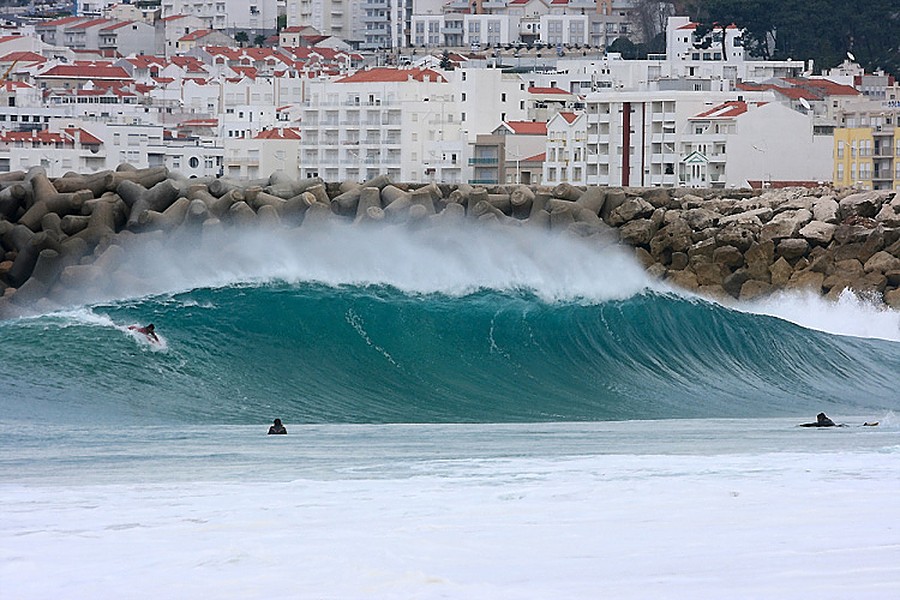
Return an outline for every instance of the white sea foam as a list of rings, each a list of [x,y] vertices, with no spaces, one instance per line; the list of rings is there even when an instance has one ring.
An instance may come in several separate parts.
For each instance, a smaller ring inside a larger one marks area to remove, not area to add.
[[[774,316],[808,328],[833,334],[865,338],[881,339],[891,341],[900,341],[900,311],[892,310],[875,304],[846,290],[836,302],[810,293],[785,293],[777,294],[765,299],[746,304],[742,309],[758,314]]]
[[[186,242],[150,240],[132,245],[120,270],[135,276],[120,278],[109,294],[115,298],[273,280],[322,283],[328,285],[389,285],[408,293],[463,295],[482,289],[530,291],[547,300],[576,300],[597,301],[629,297],[651,286],[650,278],[629,254],[612,244],[602,248],[599,243],[522,228],[450,227],[413,231],[403,228],[346,227],[340,225],[313,231],[232,231],[210,234]]]
[[[138,428],[125,438],[79,430],[59,442],[72,456],[63,460],[45,448],[27,455],[36,473],[22,472],[20,450],[4,447],[0,484],[0,588],[8,598],[271,598],[446,598],[474,600],[533,599],[756,598],[879,599],[892,597],[900,581],[900,505],[895,501],[900,472],[896,429],[854,427],[822,431],[797,428],[787,421],[695,422],[648,423],[300,428],[288,424],[291,434],[267,439],[263,429],[206,428],[163,435]],[[60,438],[48,435],[42,447]]]

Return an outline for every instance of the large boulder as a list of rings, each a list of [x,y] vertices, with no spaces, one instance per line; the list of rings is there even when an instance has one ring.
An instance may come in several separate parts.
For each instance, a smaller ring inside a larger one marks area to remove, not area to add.
[[[715,248],[712,254],[712,258],[714,262],[720,265],[728,267],[741,267],[744,263],[744,255],[738,248],[728,245],[720,246]]]
[[[839,205],[840,215],[843,220],[853,216],[869,218],[875,217],[881,209],[884,202],[893,195],[892,191],[873,190],[852,194],[841,199]]]
[[[900,259],[885,251],[879,251],[866,261],[863,267],[866,273],[874,272],[885,273],[900,270]]]
[[[695,230],[702,230],[716,225],[722,215],[706,208],[695,208],[684,211],[682,216],[687,223]]]
[[[800,229],[811,221],[812,217],[811,212],[805,209],[783,212],[776,215],[767,223],[763,226],[760,232],[760,240],[779,240],[793,237],[798,233]]]
[[[786,289],[799,290],[807,290],[812,291],[817,294],[821,294],[825,277],[824,274],[808,270],[794,272],[785,286]]]
[[[812,208],[813,220],[831,224],[836,224],[840,222],[839,213],[839,205],[833,196],[824,196],[815,201]]]
[[[658,259],[664,256],[665,251],[670,251],[669,258],[672,252],[687,252],[693,243],[691,236],[691,229],[685,221],[679,220],[660,229],[650,242],[650,250],[652,255]]]
[[[801,228],[798,232],[799,236],[806,239],[810,244],[827,245],[832,241],[835,231],[836,225],[832,223],[828,223],[820,220],[813,220]]]
[[[794,271],[792,266],[787,261],[784,257],[779,257],[769,268],[771,284],[778,288],[782,288],[786,285]]]
[[[656,235],[658,228],[651,219],[636,219],[626,223],[618,230],[620,238],[623,242],[633,246],[641,246],[649,244],[652,238]]]
[[[755,280],[769,282],[770,278],[769,266],[774,262],[774,243],[770,240],[759,242],[754,242],[744,254],[744,258],[750,277]]]
[[[632,220],[639,218],[646,218],[653,214],[655,207],[640,197],[632,197],[626,199],[621,205],[612,210],[607,219],[607,223],[612,226],[617,227]]]
[[[757,223],[749,222],[732,222],[720,230],[716,235],[716,241],[721,246],[732,245],[742,252],[745,252],[756,239],[759,230],[761,226],[757,218]]]
[[[806,239],[800,238],[790,238],[779,241],[776,250],[777,255],[783,257],[789,261],[793,261],[807,254],[809,250],[809,244]]]
[[[900,227],[900,195],[893,198],[890,202],[886,202],[883,204],[881,209],[875,217],[875,220],[879,222],[886,227],[891,227],[893,228]]]

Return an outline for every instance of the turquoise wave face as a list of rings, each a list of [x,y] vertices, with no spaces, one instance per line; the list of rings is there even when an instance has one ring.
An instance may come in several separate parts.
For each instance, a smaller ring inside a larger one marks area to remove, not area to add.
[[[203,288],[0,323],[0,372],[3,418],[72,423],[261,423],[278,416],[289,423],[494,422],[813,415],[821,410],[847,414],[877,414],[900,408],[893,384],[900,365],[900,343],[840,336],[809,330],[778,318],[730,310],[719,305],[648,290],[621,299],[550,301],[524,291],[481,290],[460,295],[403,292],[390,285],[334,285],[275,282]],[[126,326],[154,321],[163,343],[151,344]]]

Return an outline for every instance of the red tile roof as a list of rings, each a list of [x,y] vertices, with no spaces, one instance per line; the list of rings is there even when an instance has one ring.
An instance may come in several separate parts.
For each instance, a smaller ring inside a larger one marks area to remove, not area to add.
[[[63,144],[69,146],[74,146],[75,141],[79,141],[84,144],[102,144],[102,140],[100,140],[91,134],[79,128],[67,128],[60,132],[51,132],[47,130],[33,131],[0,131],[0,142],[12,143],[13,142],[19,142],[37,144]]]
[[[98,145],[103,143],[103,141],[85,130],[78,128],[65,128],[64,131],[70,135],[73,139],[80,140],[81,143],[86,144],[94,144]]]
[[[742,101],[730,101],[698,114],[695,118],[733,118],[745,113],[749,110],[751,104],[757,106],[763,106],[766,102],[753,103],[749,103]]]
[[[69,30],[76,30],[85,29],[102,25],[106,23],[110,23],[111,21],[107,19],[102,18],[98,18],[79,23],[67,28]]]
[[[255,139],[295,140],[300,140],[301,138],[299,130],[292,128],[277,128],[275,129],[265,130],[258,133],[254,138]]]
[[[577,119],[579,115],[575,113],[569,112],[559,112],[560,116],[565,119],[568,123],[572,123]]]
[[[214,32],[213,30],[205,29],[200,29],[189,33],[180,38],[178,41],[194,41],[202,38]]]
[[[0,58],[0,62],[45,62],[48,60],[43,56],[33,52],[24,51],[20,52],[12,52]]]
[[[103,28],[101,31],[112,31],[132,24],[135,21],[125,21],[121,22],[116,22],[109,26]]]
[[[692,30],[698,28],[698,23],[692,23],[694,22],[679,27],[679,30]],[[725,29],[736,29],[737,27],[733,24],[729,24]],[[716,28],[718,29],[721,27],[716,24]]]
[[[44,77],[53,77],[87,79],[106,79],[129,80],[130,76],[122,67],[114,66],[110,63],[84,63],[78,61],[74,64],[57,65],[49,69],[40,75]]]
[[[71,16],[43,23],[38,24],[35,26],[39,28],[50,27],[56,27],[70,24],[76,22],[80,21],[85,20],[85,17]]]
[[[524,159],[520,162],[546,162],[546,152],[544,152]]]
[[[520,121],[507,121],[506,125],[513,130],[514,133],[518,135],[547,135],[547,126],[546,122]]]
[[[783,80],[793,85],[803,87],[808,89],[811,88],[827,96],[854,96],[859,95],[862,93],[851,86],[837,83],[826,79],[787,78],[786,78]]]
[[[528,92],[532,94],[542,94],[565,95],[575,95],[563,90],[558,88],[552,87],[529,87]]]
[[[335,83],[380,82],[403,82],[411,79],[422,82],[428,80],[435,82],[447,83],[446,79],[436,71],[429,69],[422,69],[418,68],[408,69],[382,68],[371,69],[358,71],[353,74],[335,81]]]
[[[6,80],[0,84],[7,92],[12,92],[17,89],[22,89],[24,88],[31,89],[34,87],[24,82],[10,80]]]

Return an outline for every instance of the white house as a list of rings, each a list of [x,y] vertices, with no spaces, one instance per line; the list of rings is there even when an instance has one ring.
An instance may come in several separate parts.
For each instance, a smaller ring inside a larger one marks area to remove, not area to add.
[[[587,138],[587,116],[583,113],[561,112],[551,117],[547,124],[546,149],[546,156],[544,172],[544,180],[558,182],[564,181],[573,182],[581,182],[585,181],[587,170],[587,160],[588,156],[585,142]]]
[[[833,165],[833,138],[828,135],[814,135],[813,117],[776,102],[750,102],[738,100],[723,103],[690,118],[679,140],[679,184],[688,187],[748,187],[751,181],[771,182],[816,181],[831,181]]]

